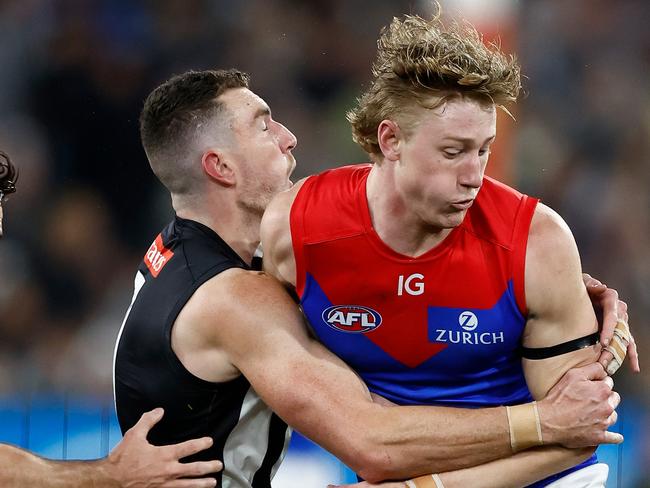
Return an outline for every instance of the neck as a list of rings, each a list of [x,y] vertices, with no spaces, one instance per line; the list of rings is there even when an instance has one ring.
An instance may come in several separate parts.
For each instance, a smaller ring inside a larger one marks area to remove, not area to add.
[[[405,199],[397,190],[395,182],[394,163],[388,162],[374,164],[367,179],[367,197],[371,220],[374,229],[385,244],[397,252],[406,256],[417,257],[427,252],[440,243],[449,235],[451,229],[437,227],[425,222],[414,212],[409,208]]]
[[[254,254],[260,242],[260,229],[261,215],[254,215],[239,206],[230,198],[224,198],[219,195],[202,195],[195,198],[172,196],[172,204],[177,216],[198,222],[208,227],[217,233],[246,263],[250,265]]]

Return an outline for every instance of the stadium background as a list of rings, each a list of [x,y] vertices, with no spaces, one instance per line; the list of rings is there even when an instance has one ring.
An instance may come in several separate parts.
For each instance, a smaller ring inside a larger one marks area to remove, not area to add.
[[[133,270],[152,237],[170,217],[169,201],[150,171],[139,143],[136,119],[144,97],[159,82],[183,70],[234,66],[252,73],[253,89],[268,101],[276,117],[298,135],[296,178],[365,157],[351,140],[344,114],[368,81],[378,30],[396,14],[430,12],[428,2],[393,0],[318,0],[0,0],[0,145],[20,167],[19,192],[5,204],[5,237],[0,249],[0,439],[57,458],[87,458],[105,454],[120,437],[114,419],[111,392],[111,363],[114,340],[131,295]],[[502,115],[498,148],[487,171],[542,199],[561,213],[573,229],[582,255],[584,269],[620,291],[630,305],[632,326],[642,354],[648,355],[650,307],[650,41],[650,3],[644,0],[441,0],[444,13],[470,19],[489,37],[499,36],[507,51],[516,52],[523,66],[526,95],[515,110],[515,124]],[[611,466],[610,486],[650,487],[650,375],[632,376],[626,369],[616,377],[616,388],[624,394],[619,426],[627,436],[623,449],[610,448],[599,451]],[[338,463],[297,436],[275,488],[323,486],[348,476]]]

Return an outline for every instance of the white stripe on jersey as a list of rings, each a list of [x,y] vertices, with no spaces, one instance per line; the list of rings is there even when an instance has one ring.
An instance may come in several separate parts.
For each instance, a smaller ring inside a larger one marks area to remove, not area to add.
[[[127,320],[131,311],[131,309],[136,299],[146,280],[142,272],[138,270],[134,279],[134,291],[131,302],[128,308],[118,333],[114,349],[113,360],[113,383],[114,405],[115,411],[117,411],[116,394],[115,387],[116,383],[115,378],[115,374],[116,360],[118,348],[123,331]]]
[[[270,424],[272,412],[269,408],[259,397],[251,386],[243,401],[238,422],[226,440],[223,451],[224,455],[224,469],[222,477],[222,488],[250,488],[255,474],[262,464],[268,448]],[[287,450],[291,429],[287,428],[282,454],[270,473],[272,478]]]

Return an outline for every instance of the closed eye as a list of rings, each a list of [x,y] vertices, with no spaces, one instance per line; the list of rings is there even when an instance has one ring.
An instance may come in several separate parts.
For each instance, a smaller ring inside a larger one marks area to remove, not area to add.
[[[444,149],[443,152],[444,156],[449,159],[452,159],[459,155],[462,151],[457,149]]]

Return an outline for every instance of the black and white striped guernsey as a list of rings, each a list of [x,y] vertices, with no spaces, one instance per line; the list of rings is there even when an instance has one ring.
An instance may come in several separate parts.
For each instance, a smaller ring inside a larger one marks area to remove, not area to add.
[[[271,486],[271,480],[285,453],[291,429],[263,403],[243,376],[224,383],[211,383],[198,378],[186,370],[171,348],[171,330],[177,316],[194,292],[209,279],[229,268],[251,269],[215,232],[200,223],[176,217],[157,237],[145,255],[136,273],[133,298],[117,339],[114,358],[114,389],[117,414],[122,433],[133,426],[144,412],[156,407],[164,407],[165,414],[161,422],[154,427],[148,438],[155,445],[169,444],[209,435],[214,439],[213,447],[190,458],[186,461],[220,459],[224,461],[224,471],[214,475],[222,488],[262,488]]]

